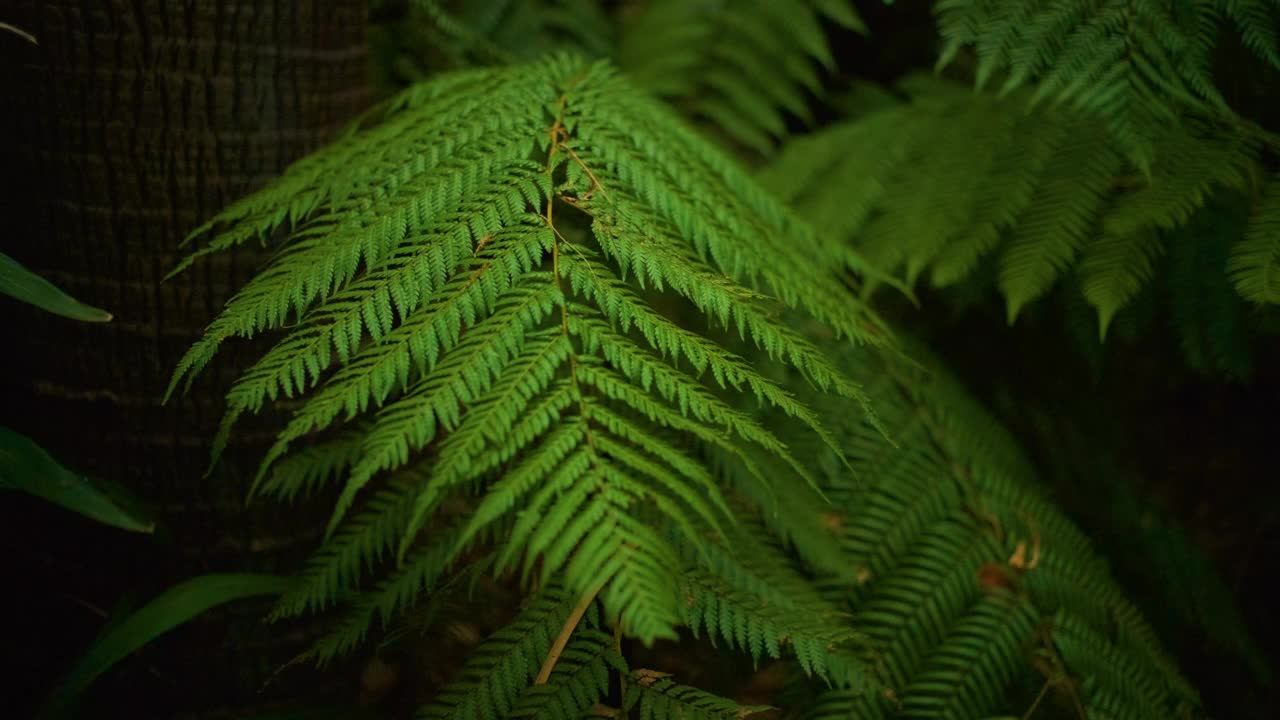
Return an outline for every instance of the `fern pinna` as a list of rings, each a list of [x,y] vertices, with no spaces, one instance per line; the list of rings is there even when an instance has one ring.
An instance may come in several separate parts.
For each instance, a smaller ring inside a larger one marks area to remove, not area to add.
[[[754,471],[766,485],[805,482],[809,472],[770,428],[729,400],[746,395],[826,437],[817,416],[730,347],[756,348],[826,391],[861,402],[860,388],[778,316],[782,306],[800,307],[841,337],[875,340],[886,336],[846,283],[811,270],[839,263],[840,247],[823,245],[773,197],[606,65],[559,56],[530,65],[445,75],[396,97],[377,125],[357,128],[325,150],[304,159],[266,189],[231,206],[195,234],[209,240],[183,264],[245,242],[285,235],[275,258],[233,298],[182,360],[173,385],[202,369],[225,339],[287,331],[232,387],[215,458],[239,416],[291,398],[296,408],[259,470],[257,489],[284,496],[334,480],[342,482],[325,545],[302,585],[280,606],[283,615],[324,606],[359,584],[371,560],[393,554],[414,588],[428,586],[475,546],[496,547],[496,569],[518,568],[541,585],[560,577],[576,596],[599,592],[611,618],[643,641],[672,636],[681,619],[673,526],[684,541],[701,547],[733,524],[724,491],[702,457],[704,447],[746,458],[752,447],[779,461],[786,475]],[[410,601],[401,584],[381,610]],[[676,323],[701,317],[704,330]],[[464,513],[454,500],[475,497]]]

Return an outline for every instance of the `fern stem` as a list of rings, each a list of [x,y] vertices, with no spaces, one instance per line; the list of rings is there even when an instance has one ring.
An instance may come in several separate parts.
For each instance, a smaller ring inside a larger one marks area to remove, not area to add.
[[[619,671],[618,675],[619,681],[619,689],[620,707],[615,711],[614,716],[620,715],[622,720],[626,720],[629,714],[626,701],[629,691],[628,682],[628,673]],[[622,645],[623,635],[621,621],[614,628],[613,642],[614,648],[619,657],[625,658]]]
[[[559,251],[563,236],[556,228],[553,221],[553,208],[556,194],[553,190],[546,202],[544,219],[553,234],[551,254],[553,282],[566,300],[560,305],[562,334],[570,340],[568,304],[560,274]],[[549,130],[550,140],[546,165],[549,187],[554,189],[553,164],[556,153],[562,146],[575,160],[578,156],[566,145],[561,142],[566,133],[562,121],[567,99],[563,94],[558,101],[556,118]],[[571,352],[568,357],[570,381],[577,398],[579,412],[584,421],[585,439],[592,452],[591,461],[593,466],[597,465],[596,444],[591,430],[582,389],[578,380],[576,352]],[[587,167],[582,166],[595,183],[595,177]]]
[[[585,593],[580,601],[567,618],[560,632],[556,638],[533,684],[538,685],[546,684],[554,668],[574,631],[584,615],[606,583],[598,582],[592,589]]]
[[[1066,675],[1068,665],[1055,645],[1052,634],[1047,627],[1042,625],[1038,630],[1043,650],[1048,654],[1053,665],[1051,673],[1046,674],[1046,680],[1050,682],[1056,682],[1056,675]],[[1074,680],[1067,675],[1063,684],[1072,702],[1074,708],[1080,720],[1088,720],[1089,716],[1077,690]]]
[[[612,203],[612,199],[603,184],[591,169],[572,148],[567,143],[562,146],[569,156],[581,167],[593,184],[593,188],[598,188],[605,199]]]

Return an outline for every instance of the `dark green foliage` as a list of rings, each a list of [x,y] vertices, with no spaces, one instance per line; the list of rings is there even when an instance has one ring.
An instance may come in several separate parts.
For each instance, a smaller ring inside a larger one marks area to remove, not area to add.
[[[660,674],[641,670],[634,672],[623,705],[624,711],[636,707],[639,720],[663,720],[676,717],[680,720],[737,720],[768,708],[757,706],[740,706],[731,701],[688,686],[680,685]]]
[[[478,718],[482,720],[494,720],[505,717],[516,708],[525,689],[536,676],[560,629],[571,612],[574,599],[561,588],[548,588],[533,598],[514,621],[487,639],[473,652],[452,683],[438,694],[435,700],[419,712],[419,718],[435,720],[450,718]],[[582,627],[587,632],[597,626],[598,620],[589,617]],[[589,688],[591,694],[599,692]]]
[[[829,464],[819,481],[832,503],[828,521],[855,577],[818,579],[827,597],[850,608],[848,627],[864,638],[885,693],[830,692],[817,697],[809,713],[816,717],[979,717],[1022,713],[1031,699],[1005,694],[1019,685],[1049,683],[1056,692],[1086,705],[1121,703],[1140,712],[1132,717],[1175,717],[1194,709],[1198,698],[1163,655],[1152,630],[1120,590],[1084,535],[1037,492],[1034,474],[1006,433],[931,362],[925,369],[888,358],[849,355],[852,367],[882,380],[868,390],[895,447],[863,421],[851,415],[834,430],[852,465],[852,473]]]
[[[901,275],[909,286],[925,276],[934,287],[949,287],[969,278],[986,258],[996,262],[996,286],[1005,299],[1009,322],[1059,282],[1070,281],[1096,311],[1099,335],[1105,337],[1114,318],[1164,271],[1169,274],[1171,306],[1191,365],[1241,375],[1248,370],[1230,356],[1247,358],[1249,337],[1232,283],[1245,300],[1268,303],[1270,278],[1280,271],[1280,257],[1269,248],[1274,245],[1272,185],[1260,186],[1263,134],[1192,120],[1164,127],[1151,138],[1157,153],[1147,175],[1125,162],[1122,142],[1089,116],[1058,108],[1026,109],[1022,94],[1001,99],[931,79],[914,77],[901,87],[912,99],[792,142],[761,179],[832,236],[849,238],[870,264]],[[1250,222],[1205,224],[1196,218],[1257,193],[1262,195]],[[1212,349],[1212,359],[1203,359],[1204,337]]]
[[[1280,68],[1280,45],[1277,40],[1280,9],[1272,0],[1074,0],[1051,2],[1040,0],[940,0],[935,4],[943,44],[938,65],[947,66],[965,48],[972,47],[977,57],[975,79],[979,88],[1000,82],[1002,93],[1032,87],[1032,101],[1051,100],[1103,120],[1119,145],[1140,169],[1147,172],[1158,156],[1157,140],[1161,128],[1188,112],[1215,115],[1234,114],[1214,84],[1213,57],[1222,24],[1232,25],[1248,48],[1272,67]]]
[[[435,71],[480,65],[507,64],[531,60],[548,51],[571,49],[593,56],[606,56],[613,51],[614,20],[594,0],[488,0],[484,2],[468,2],[457,0],[408,0],[406,11],[389,30],[404,47],[392,45],[397,69],[417,80]]]
[[[1060,487],[1077,487],[1098,518],[1093,522],[1094,536],[1101,545],[1134,547],[1130,556],[1113,559],[1118,575],[1138,578],[1129,587],[1138,586],[1153,624],[1179,628],[1176,634],[1168,633],[1176,647],[1201,642],[1234,658],[1258,678],[1265,681],[1271,671],[1257,640],[1246,624],[1231,589],[1203,548],[1199,547],[1167,511],[1150,502],[1137,489],[1138,478],[1125,471],[1100,435],[1103,428],[1074,424],[1067,413],[1043,413],[1028,405],[1022,411],[1036,414],[1031,420],[1036,432],[1054,438],[1050,465],[1057,476],[1048,480]]]
[[[1238,291],[1246,299],[1256,303],[1280,303],[1280,174],[1274,174],[1252,211],[1252,217],[1243,241],[1233,248],[1228,266]]]
[[[653,0],[624,25],[618,52],[619,63],[641,86],[681,108],[692,117],[710,122],[734,141],[766,155],[787,132],[786,115],[809,118],[812,96],[822,91],[823,71],[830,71],[836,64],[822,24],[826,20],[848,29],[866,33],[866,28],[849,0],[746,0],[730,3]]]
[[[526,62],[550,50],[573,49],[591,57],[611,58],[642,88],[672,104],[693,119],[717,130],[736,145],[767,156],[786,134],[789,117],[810,121],[815,98],[822,95],[825,77],[836,67],[824,22],[861,33],[868,32],[851,0],[738,0],[732,3],[698,0],[651,0],[609,15],[592,0],[499,0],[481,3],[440,0],[411,0],[407,16],[391,28],[402,48],[392,43],[393,64],[399,73],[417,80],[434,68]]]
[[[478,4],[418,1],[409,14],[437,43],[423,68],[467,66],[403,90],[336,141],[192,233],[202,244],[184,264],[252,240],[277,248],[273,260],[230,301],[178,367],[171,391],[206,366],[224,341],[269,335],[274,343],[232,386],[218,452],[241,416],[276,406],[292,413],[260,468],[254,492],[290,501],[333,498],[326,541],[276,607],[275,619],[339,609],[338,621],[309,654],[326,664],[433,603],[455,600],[484,572],[529,596],[523,612],[478,647],[421,715],[436,719],[569,718],[637,712],[642,719],[728,720],[759,710],[627,664],[625,639],[693,641],[790,666],[795,712],[816,718],[1031,716],[1045,699],[1096,717],[1182,717],[1198,713],[1199,700],[1083,533],[1043,495],[1033,467],[1005,431],[918,346],[902,347],[864,300],[876,284],[997,287],[1010,321],[1064,281],[1096,314],[1100,338],[1157,290],[1167,295],[1189,360],[1217,369],[1247,371],[1249,304],[1277,302],[1279,202],[1266,172],[1275,140],[1224,109],[1206,69],[1219,14],[1205,3],[1003,2],[939,2],[945,62],[976,44],[978,85],[1006,76],[1004,98],[933,78],[913,78],[856,118],[786,143],[759,183],[658,100],[662,98],[730,146],[770,155],[795,117],[805,121],[835,59],[826,35],[833,26],[865,30],[844,1],[646,2],[611,15],[593,3],[539,1]],[[1224,10],[1252,51],[1274,60],[1261,3],[1237,3]],[[1130,45],[1118,70],[1089,66]],[[568,46],[609,61],[543,51]]]

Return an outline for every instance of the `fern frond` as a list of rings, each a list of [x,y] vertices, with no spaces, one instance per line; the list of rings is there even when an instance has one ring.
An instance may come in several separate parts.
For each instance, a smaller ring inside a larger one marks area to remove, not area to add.
[[[1270,65],[1280,68],[1275,31],[1279,9],[1263,0],[1194,0],[1176,3],[1135,1],[1077,1],[1045,3],[1038,0],[939,0],[935,6],[943,44],[938,67],[950,64],[964,48],[972,46],[977,57],[976,84],[981,89],[1003,75],[1002,93],[1035,86],[1034,100],[1050,99],[1104,120],[1122,153],[1147,173],[1158,155],[1150,137],[1185,112],[1222,116],[1233,113],[1212,82],[1212,59],[1220,25],[1229,18],[1249,48]]]
[[[1280,173],[1272,177],[1254,211],[1253,216],[1243,238],[1232,247],[1228,270],[1240,295],[1253,303],[1280,303]]]
[[[604,64],[557,56],[533,64],[444,76],[391,102],[383,123],[358,130],[214,220],[204,255],[258,236],[283,236],[277,257],[235,296],[180,365],[174,383],[202,368],[225,339],[279,330],[279,340],[231,388],[219,446],[240,416],[289,399],[293,414],[262,461],[258,479],[275,495],[342,476],[326,546],[300,586],[281,601],[280,615],[321,609],[379,572],[384,561],[404,561],[440,538],[430,529],[447,516],[459,519],[459,533],[422,569],[407,568],[357,611],[357,619],[325,655],[360,640],[372,616],[402,609],[472,547],[509,532],[494,571],[520,567],[526,579],[561,580],[578,596],[599,589],[607,615],[643,641],[672,636],[680,621],[677,542],[714,543],[732,523],[722,483],[701,458],[705,447],[743,458],[754,448],[783,469],[766,480],[782,485],[809,480],[808,470],[775,433],[735,404],[740,399],[778,411],[825,443],[834,443],[819,418],[736,350],[754,347],[824,391],[866,404],[862,389],[781,317],[785,307],[800,308],[840,337],[874,344],[889,336],[842,279],[813,274],[812,266],[843,256],[674,116]],[[340,434],[327,470],[300,474],[288,464],[295,444],[308,454],[317,434]],[[690,307],[709,327],[704,333],[676,320],[672,306]]]
[[[898,443],[892,446],[863,418],[839,424],[834,430],[854,471],[812,455],[831,454],[815,445],[808,454],[822,489],[832,502],[832,523],[854,576],[818,578],[825,597],[849,612],[842,625],[857,635],[882,693],[823,690],[804,714],[813,718],[982,717],[1025,711],[1018,687],[1069,687],[1095,673],[1100,652],[1127,668],[1138,668],[1144,689],[1116,684],[1105,702],[1135,704],[1168,718],[1180,707],[1194,707],[1199,700],[1163,653],[1154,632],[1117,585],[1085,535],[1035,491],[1033,471],[1007,434],[916,346],[907,349],[924,364],[916,367],[893,357],[849,357],[850,363],[882,379],[868,388],[887,430]],[[1046,670],[1046,656],[1054,656],[1052,629],[1061,619],[1087,630],[1100,645],[1092,658],[1071,657]],[[841,413],[839,406],[814,399],[818,411]]]
[[[1149,667],[1118,650],[1112,641],[1087,624],[1063,613],[1053,618],[1051,635],[1054,646],[1075,677],[1082,681],[1085,707],[1102,704],[1113,717],[1138,718],[1168,717],[1158,709],[1164,706],[1163,700],[1168,690],[1162,677],[1151,673]]]
[[[766,479],[787,471],[778,462],[757,456],[724,456],[716,457],[718,469],[747,501],[738,511],[738,515],[754,518],[753,522],[740,521],[739,525],[745,530],[763,536],[770,533],[776,539],[778,546],[797,556],[802,565],[820,576],[851,577],[853,569],[835,541],[839,535],[833,531],[833,513],[829,498],[818,486],[793,488],[781,493]],[[789,438],[788,443],[799,457],[806,458],[807,464],[812,457],[824,457],[844,466],[842,458],[832,458],[815,450],[817,446],[825,446],[820,441],[811,445],[803,438]],[[753,513],[748,506],[759,508]]]
[[[712,575],[687,573],[682,587],[686,599],[682,609],[685,624],[698,636],[705,635],[713,641],[718,639],[734,649],[748,653],[758,662],[764,658],[782,658],[784,646],[807,674],[819,677],[833,686],[864,689],[874,681],[867,675],[867,664],[860,654],[861,634],[832,617],[798,612],[784,606],[773,606],[752,595],[735,592]]]
[[[401,59],[411,62],[419,77],[435,70],[448,70],[461,67],[529,61],[549,51],[573,49],[593,57],[606,57],[612,49],[613,24],[599,3],[588,0],[498,0],[484,3],[464,2],[457,0],[412,0],[402,21],[410,37],[404,49],[409,55]]]
[[[1068,142],[1059,147],[1044,169],[1039,187],[1028,208],[1021,214],[1000,262],[998,285],[1007,302],[1008,321],[1012,324],[1021,309],[1030,301],[1044,294],[1063,271],[1073,263],[1079,251],[1092,233],[1097,213],[1105,203],[1102,188],[1107,185],[1118,167],[1118,159],[1110,152],[1103,134],[1078,127],[1068,130]]]
[[[743,706],[729,699],[714,695],[693,687],[679,684],[667,677],[644,671],[633,671],[622,706],[623,713],[636,708],[640,720],[739,720],[770,708],[763,706]]]
[[[623,26],[618,57],[620,66],[641,86],[679,106],[686,106],[691,116],[709,122],[739,144],[768,155],[786,131],[786,114],[805,119],[811,117],[809,96],[821,88],[823,68],[829,70],[835,63],[821,23],[825,20],[865,33],[865,27],[849,0],[751,0],[729,4],[664,0],[650,1]]]
[[[363,434],[358,431],[343,434],[333,439],[300,450],[276,465],[269,476],[262,484],[259,491],[262,495],[285,501],[292,501],[300,496],[309,497],[323,486],[340,479],[358,457]]]
[[[517,706],[525,689],[536,676],[557,634],[568,617],[574,604],[574,597],[562,588],[550,586],[536,595],[513,621],[497,631],[472,652],[456,678],[416,715],[422,720],[495,720],[507,717]],[[588,629],[595,624],[589,613],[583,625]]]
[[[408,520],[412,500],[422,481],[422,476],[414,470],[407,470],[400,473],[366,503],[359,514],[338,533],[328,539],[310,560],[308,568],[301,573],[295,586],[283,595],[277,603],[273,615],[276,619],[323,610],[358,587],[360,579],[389,557],[395,550]]]
[[[607,694],[609,689],[609,674],[611,669],[626,672],[625,663],[612,647],[613,641],[608,634],[597,631],[579,629],[559,657],[554,670],[545,683],[532,685],[526,688],[510,713],[510,717],[538,720],[578,720],[587,714],[596,702]]]
[[[1010,320],[1077,267],[1084,297],[1097,311],[1102,336],[1117,313],[1153,280],[1168,238],[1214,198],[1248,191],[1258,163],[1261,142],[1251,132],[1192,120],[1159,128],[1150,135],[1156,158],[1144,174],[1122,160],[1121,142],[1100,124],[1067,109],[1025,109],[1025,94],[999,99],[934,79],[914,78],[902,83],[912,102],[889,107],[790,144],[761,179],[796,198],[796,207],[830,233],[849,239],[868,262],[886,272],[900,273],[908,286],[927,273],[934,286],[950,286],[974,273],[983,258],[995,255],[998,288],[1005,297]],[[1246,262],[1261,262],[1261,251],[1246,252],[1242,244],[1234,276],[1242,279]]]
[[[346,610],[338,625],[317,641],[306,654],[318,664],[323,665],[360,647],[377,622],[385,628],[401,614],[414,607],[420,598],[436,589],[452,565],[453,547],[457,534],[456,528],[451,532],[438,533],[425,547],[415,550],[395,572],[383,580],[375,587],[359,594]]]
[[[1037,617],[1034,607],[1028,601],[994,596],[982,599],[958,622],[952,627],[941,644],[931,652],[927,663],[903,690],[901,716],[909,718],[965,717],[983,717],[1000,708],[1003,692],[1025,664],[1028,642],[1033,635]]]
[[[1102,235],[1087,248],[1081,264],[1082,290],[1088,302],[1098,310],[1100,333],[1104,338],[1113,316],[1136,295],[1140,288],[1151,280],[1155,261],[1163,249],[1163,232],[1172,231],[1187,223],[1213,192],[1221,188],[1243,188],[1247,186],[1249,174],[1257,148],[1246,140],[1185,132],[1180,128],[1166,133],[1160,140],[1158,157],[1151,180],[1141,188],[1117,198],[1103,217]]]

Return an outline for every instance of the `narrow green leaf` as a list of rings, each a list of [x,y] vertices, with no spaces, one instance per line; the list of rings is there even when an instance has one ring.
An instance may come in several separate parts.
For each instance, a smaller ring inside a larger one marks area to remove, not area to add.
[[[183,582],[167,590],[146,605],[105,632],[80,658],[51,694],[40,715],[47,718],[67,716],[78,698],[95,679],[114,665],[154,639],[213,607],[249,597],[280,594],[289,586],[289,578],[257,574],[216,574],[197,577]]]
[[[63,467],[41,447],[29,438],[0,426],[0,489],[13,489],[27,492],[102,523],[128,531],[147,533],[154,532],[154,522],[130,507],[133,503],[121,496],[121,491],[115,488],[108,488],[93,480]]]
[[[21,301],[65,317],[90,322],[106,322],[112,319],[112,314],[104,310],[81,303],[47,281],[31,272],[10,257],[0,252],[0,293],[11,296]]]

